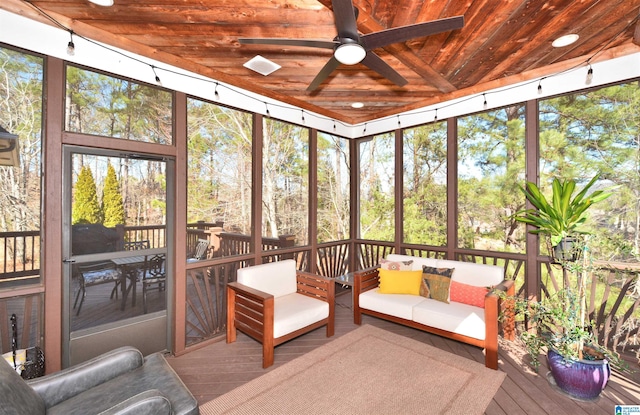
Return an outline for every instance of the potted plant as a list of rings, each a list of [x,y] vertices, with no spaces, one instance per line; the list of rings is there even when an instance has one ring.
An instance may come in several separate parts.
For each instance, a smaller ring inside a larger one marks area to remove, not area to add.
[[[525,196],[534,207],[533,209],[525,209],[515,213],[513,217],[516,221],[535,226],[531,233],[543,235],[548,237],[551,245],[551,253],[557,261],[576,260],[580,250],[572,248],[577,238],[589,233],[579,228],[587,219],[587,211],[592,205],[609,197],[612,193],[598,190],[588,193],[600,176],[596,174],[578,194],[573,197],[576,186],[576,181],[572,179],[561,181],[557,178],[553,180],[551,203],[547,199],[535,183],[527,182],[525,187],[520,187]]]
[[[551,371],[546,375],[550,382],[572,398],[588,401],[596,399],[605,387],[610,375],[612,366],[620,370],[626,370],[626,364],[617,354],[599,345],[597,339],[592,330],[593,322],[587,319],[586,291],[588,275],[591,275],[587,246],[583,245],[584,253],[581,263],[564,263],[563,267],[573,275],[565,280],[567,284],[556,292],[539,301],[535,301],[519,298],[511,299],[516,315],[527,318],[529,330],[521,333],[520,338],[523,342],[536,372],[540,364],[539,358],[542,352],[546,349],[548,366]]]
[[[597,398],[606,385],[610,374],[610,365],[621,369],[625,366],[616,354],[599,346],[592,329],[593,322],[587,320],[586,291],[587,278],[591,275],[590,260],[588,253],[588,232],[579,228],[587,219],[586,212],[592,205],[609,197],[611,193],[598,190],[587,193],[600,176],[596,175],[574,198],[575,180],[553,181],[551,202],[549,203],[538,187],[529,181],[521,190],[536,209],[527,209],[516,213],[515,220],[535,226],[532,233],[546,236],[554,248],[560,246],[565,238],[574,238],[575,245],[571,249],[571,254],[556,254],[556,260],[562,267],[565,282],[562,288],[539,301],[518,298],[512,299],[515,313],[526,318],[529,324],[529,330],[523,332],[520,336],[536,370],[539,366],[539,356],[543,349],[547,351],[547,359],[550,370],[549,380],[561,390],[573,398],[585,400],[592,400]],[[579,251],[583,253],[580,261],[577,260]]]

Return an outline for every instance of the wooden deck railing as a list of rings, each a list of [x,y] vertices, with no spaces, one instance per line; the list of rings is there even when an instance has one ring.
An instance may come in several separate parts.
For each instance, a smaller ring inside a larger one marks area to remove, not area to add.
[[[130,226],[116,225],[116,230],[121,237],[121,241],[125,242],[142,241],[149,241],[150,248],[160,248],[166,246],[166,226],[162,225],[131,226]]]
[[[219,239],[219,249],[214,252],[214,257],[221,257],[248,254],[251,252],[251,235],[247,235],[243,234],[226,232],[221,232],[216,235]],[[291,247],[295,246],[295,237],[292,235],[283,235],[277,238],[262,237],[262,250],[266,251]]]
[[[38,276],[40,271],[40,231],[25,231],[21,232],[0,232],[0,279],[5,280],[11,280]]]
[[[638,353],[640,349],[640,284],[639,280],[640,268],[640,263],[629,263],[594,261],[588,268],[587,277],[586,299],[588,306],[588,319],[594,322],[594,331],[600,344],[613,350],[628,353]],[[557,265],[546,263],[543,266],[543,275],[541,289],[541,296],[547,296],[555,292],[564,285],[564,280],[574,278],[571,274]]]
[[[591,275],[589,291],[589,317],[594,321],[598,337],[603,344],[618,350],[635,351],[640,350],[640,284],[638,280],[640,264],[595,262]],[[263,238],[263,262],[291,258],[297,261],[299,270],[308,270],[315,257],[316,272],[326,277],[336,277],[350,271],[351,260],[360,269],[376,265],[383,257],[395,251],[393,243],[360,240],[332,242],[318,245],[316,252],[312,252],[308,246],[296,247],[292,237]],[[223,264],[189,269],[187,273],[189,321],[188,345],[224,333],[225,309],[223,292],[227,282],[235,280],[235,273],[238,268],[250,265],[246,259],[230,259]],[[40,231],[0,233],[0,281],[39,276]],[[526,295],[525,254],[466,250],[455,250],[456,260],[504,266],[506,278],[515,280],[520,295]],[[220,231],[211,224],[190,224],[187,232],[193,239],[219,237],[216,260],[250,253],[251,236]],[[24,322],[24,348],[39,341],[38,318],[42,298],[37,295],[26,297],[0,299],[0,317],[14,311]],[[134,226],[123,228],[122,235],[128,240],[149,240],[152,248],[165,246],[165,226]],[[543,296],[555,291],[566,277],[559,268],[543,257],[538,259],[541,277],[538,296]],[[444,259],[447,255],[445,248],[408,245],[400,247],[403,254]],[[0,320],[0,340],[6,344],[6,332]]]

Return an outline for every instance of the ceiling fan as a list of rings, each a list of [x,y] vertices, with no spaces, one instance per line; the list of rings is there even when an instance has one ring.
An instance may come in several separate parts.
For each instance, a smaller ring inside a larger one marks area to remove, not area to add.
[[[352,0],[332,0],[332,4],[338,36],[332,41],[305,39],[267,38],[242,38],[238,39],[241,44],[258,44],[288,46],[297,46],[330,49],[334,49],[334,54],[321,70],[308,87],[306,91],[314,91],[340,64],[351,65],[361,63],[399,86],[404,86],[408,81],[371,50],[413,39],[462,28],[464,24],[464,16],[459,16],[399,27],[362,35],[358,33],[356,21],[358,13],[358,9],[354,7]]]

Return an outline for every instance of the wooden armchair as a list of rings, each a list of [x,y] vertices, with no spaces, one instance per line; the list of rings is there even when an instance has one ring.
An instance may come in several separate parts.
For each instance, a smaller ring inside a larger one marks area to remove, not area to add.
[[[335,287],[332,279],[296,270],[295,260],[285,260],[239,269],[237,273],[237,282],[227,283],[227,344],[236,341],[237,329],[263,344],[263,369],[271,366],[274,361],[274,347],[303,334],[325,325],[327,337],[334,335]]]

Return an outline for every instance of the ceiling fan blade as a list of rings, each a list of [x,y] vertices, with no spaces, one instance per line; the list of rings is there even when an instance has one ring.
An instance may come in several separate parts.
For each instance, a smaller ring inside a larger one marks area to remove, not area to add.
[[[295,46],[310,47],[328,49],[334,49],[341,42],[333,41],[306,39],[298,39],[276,38],[239,38],[238,41],[242,44],[261,44],[266,45],[289,46]]]
[[[365,57],[361,63],[363,64],[372,70],[378,73],[392,82],[401,87],[407,84],[408,81],[403,77],[383,60],[377,55],[374,52],[368,51]]]
[[[357,41],[359,39],[354,8],[352,0],[332,0],[332,5],[336,27],[337,29],[339,38],[349,38]]]
[[[464,25],[464,16],[453,17],[442,19],[411,25],[388,29],[372,33],[366,34],[361,36],[361,42],[366,50],[370,50],[396,43],[403,42],[413,39],[462,28]]]
[[[341,64],[333,56],[325,65],[317,75],[309,86],[308,85],[307,91],[309,92],[313,91],[318,88],[323,81]]]

